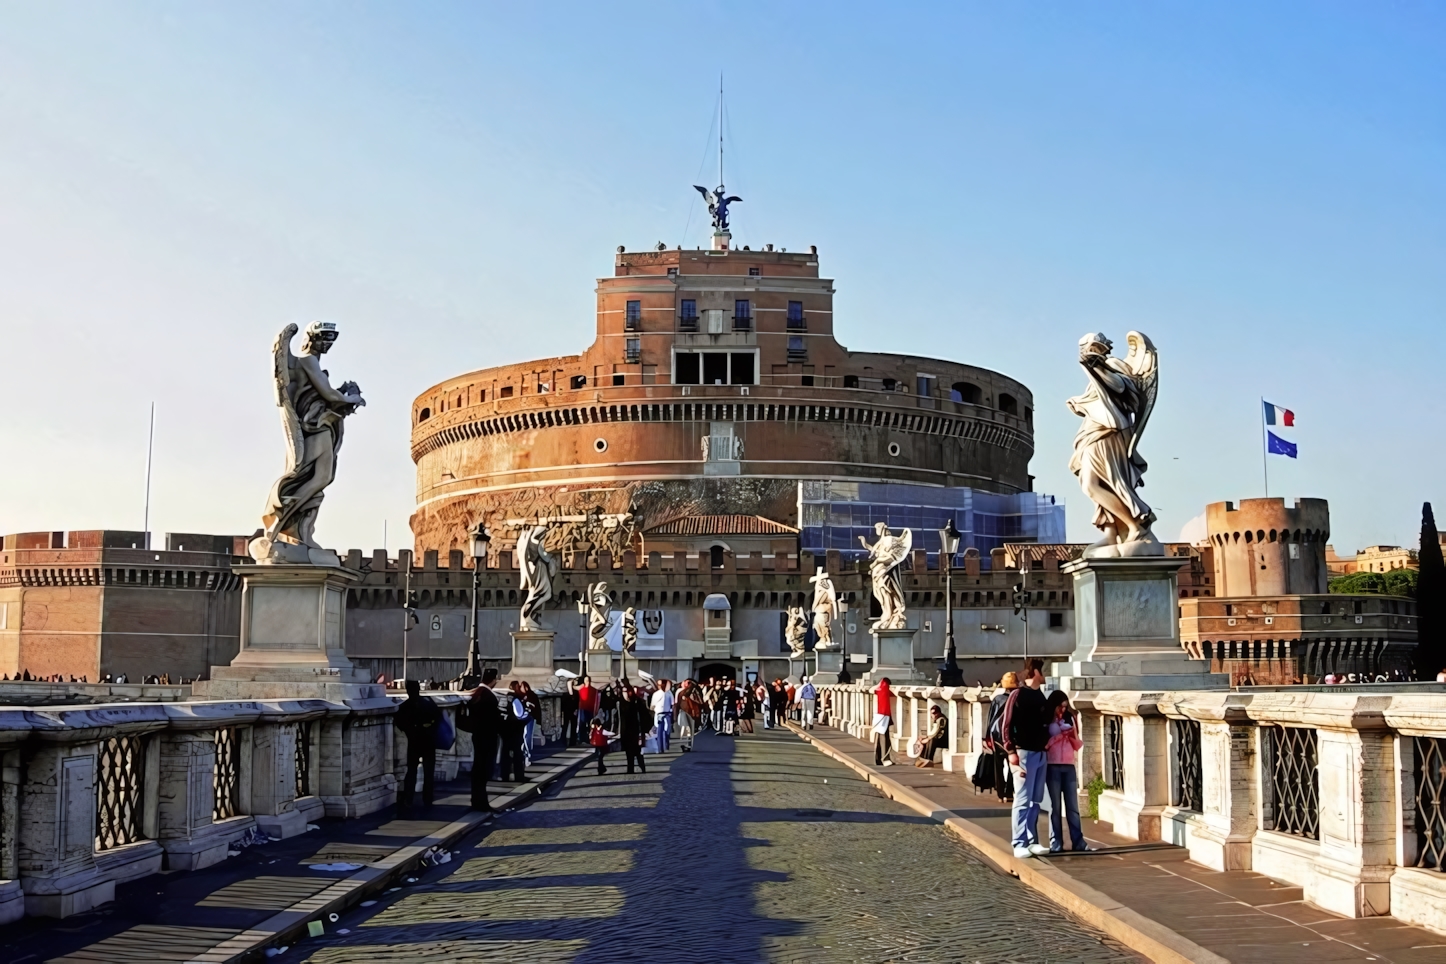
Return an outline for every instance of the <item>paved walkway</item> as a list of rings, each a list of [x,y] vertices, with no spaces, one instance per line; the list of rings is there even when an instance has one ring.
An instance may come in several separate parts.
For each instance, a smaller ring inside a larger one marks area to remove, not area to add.
[[[1446,959],[1446,937],[1387,918],[1347,919],[1304,903],[1300,889],[1253,872],[1216,872],[1190,861],[1185,849],[1158,843],[1145,845],[1113,835],[1107,822],[1084,820],[1087,839],[1105,852],[1019,861],[1011,855],[1009,813],[993,794],[976,793],[966,774],[915,768],[906,757],[890,768],[874,767],[872,745],[830,728],[819,727],[804,734],[834,759],[839,759],[911,808],[945,822],[994,864],[1022,878],[1058,902],[1157,959],[1246,962],[1298,962],[1375,961],[1402,964],[1439,964]],[[1155,952],[1126,936],[1125,927],[1160,945]],[[1041,820],[1040,829],[1047,840],[1047,820]]]
[[[648,772],[628,775],[617,760],[601,778],[589,766],[555,785],[542,799],[504,816],[463,843],[455,861],[341,919],[348,932],[302,941],[282,958],[319,964],[537,962],[855,962],[1127,962],[1141,958],[1073,919],[1014,879],[997,873],[935,823],[884,797],[844,766],[822,756],[786,730],[739,736],[700,735],[694,751],[647,758]],[[1020,944],[1020,920],[1029,920],[1030,943]]]

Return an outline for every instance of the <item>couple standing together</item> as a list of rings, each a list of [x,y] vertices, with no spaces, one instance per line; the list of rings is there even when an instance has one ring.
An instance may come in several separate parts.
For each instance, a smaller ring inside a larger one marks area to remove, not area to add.
[[[1078,777],[1075,762],[1076,753],[1082,746],[1077,715],[1063,690],[1044,695],[1043,660],[1027,659],[1021,685],[1010,691],[996,722],[990,724],[989,735],[991,742],[1002,745],[1013,780],[1012,839],[1014,857],[1022,858],[1063,851],[1062,815],[1066,818],[1073,851],[1090,850],[1083,835],[1078,808]],[[1037,823],[1045,793],[1050,794],[1050,845],[1046,847],[1038,839]]]

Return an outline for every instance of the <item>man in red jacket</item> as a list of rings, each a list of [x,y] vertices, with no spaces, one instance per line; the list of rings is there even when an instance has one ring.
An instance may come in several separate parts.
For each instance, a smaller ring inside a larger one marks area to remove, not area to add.
[[[596,715],[600,695],[598,690],[592,686],[590,677],[584,676],[577,691],[578,703],[578,722],[577,729],[580,734],[588,734],[591,720]]]

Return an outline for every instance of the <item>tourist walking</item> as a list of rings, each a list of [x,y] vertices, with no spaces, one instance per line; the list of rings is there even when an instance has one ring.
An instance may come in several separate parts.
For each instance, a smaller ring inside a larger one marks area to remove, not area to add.
[[[1025,664],[1023,684],[1012,693],[1006,705],[1001,729],[1010,767],[1014,777],[1014,799],[1011,810],[1012,815],[1014,856],[1022,858],[1047,853],[1049,849],[1038,842],[1037,822],[1046,787],[1047,758],[1046,747],[1049,737],[1049,711],[1046,698],[1040,690],[1043,684],[1042,659],[1030,658]]]
[[[674,705],[675,701],[669,680],[659,680],[658,688],[652,695],[650,703],[660,752],[668,752],[672,730]]]
[[[471,733],[473,742],[473,758],[471,772],[471,809],[488,813],[493,810],[488,799],[487,782],[497,761],[502,718],[496,695],[491,687],[497,678],[498,670],[490,668],[483,671],[482,683],[463,705],[457,719],[458,728]]]
[[[594,717],[590,722],[587,738],[588,743],[596,750],[597,774],[601,776],[606,774],[605,757],[610,741],[618,735],[603,728],[602,718]]]
[[[1079,734],[1078,717],[1065,691],[1054,691],[1047,699],[1049,740],[1046,745],[1046,786],[1050,801],[1050,853],[1063,852],[1062,811],[1066,819],[1073,851],[1089,850],[1081,826],[1078,803],[1078,775],[1076,765],[1076,752],[1084,746]]]
[[[686,753],[690,751],[704,711],[700,696],[701,691],[696,681],[691,678],[683,681],[675,699],[675,717],[677,725],[677,732],[682,750]]]
[[[565,745],[570,747],[577,745],[584,734],[579,732],[580,716],[580,699],[578,693],[578,680],[569,678],[567,682],[567,690],[561,695],[560,706],[562,718],[562,739]]]
[[[621,748],[625,755],[628,774],[634,773],[635,765],[641,772],[646,773],[646,768],[642,753],[642,748],[648,728],[648,709],[640,694],[630,684],[622,684],[618,708],[618,731]]]
[[[782,726],[786,705],[787,697],[781,680],[775,679],[770,686],[768,698],[768,713],[773,726],[778,727]]]
[[[875,761],[877,766],[893,766],[890,731],[892,724],[892,716],[891,684],[888,677],[883,677],[875,690],[876,698],[876,711],[873,721],[872,729],[875,739]]]
[[[709,679],[709,697],[710,725],[715,732],[722,733],[724,726],[724,714],[723,685],[721,680]]]
[[[519,682],[513,681],[510,685],[506,701],[505,718],[502,733],[502,751],[500,779],[504,781],[512,780],[520,784],[526,781],[526,758],[523,746],[525,728],[528,718],[527,710]]]
[[[423,773],[422,801],[425,807],[432,806],[434,798],[434,781],[437,732],[442,722],[442,711],[430,698],[421,695],[420,683],[410,678],[406,683],[407,698],[398,710],[394,719],[394,726],[406,735],[406,770],[403,784],[398,793],[398,808],[406,811],[412,806],[419,765]]]
[[[802,680],[802,684],[797,693],[801,708],[801,726],[805,729],[810,730],[814,728],[814,724],[817,702],[817,691],[807,675]]]
[[[935,754],[947,744],[948,732],[948,722],[938,706],[930,706],[930,726],[922,741],[919,759],[916,763],[917,767],[926,768],[935,767]]]
[[[736,736],[738,720],[738,699],[740,694],[734,680],[728,679],[719,694],[719,704],[723,722],[722,731],[725,735]]]
[[[542,714],[542,709],[540,699],[526,680],[520,682],[521,697],[527,713],[527,718],[524,725],[523,742],[523,749],[526,765],[531,767],[536,725]]]

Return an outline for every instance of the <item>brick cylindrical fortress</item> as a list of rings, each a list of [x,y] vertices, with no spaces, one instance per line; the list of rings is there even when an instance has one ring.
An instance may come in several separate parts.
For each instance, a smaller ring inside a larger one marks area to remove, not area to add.
[[[1238,509],[1230,502],[1212,503],[1207,508],[1207,534],[1214,549],[1217,597],[1274,596],[1301,594],[1322,594],[1328,592],[1325,550],[1329,535],[1329,511],[1327,499],[1298,498],[1294,508],[1286,508],[1284,498],[1243,499]]]
[[[630,532],[686,514],[756,514],[797,526],[799,480],[906,482],[1010,494],[1031,490],[1032,395],[1020,382],[986,369],[941,359],[847,350],[833,339],[833,281],[820,277],[817,254],[775,251],[667,249],[617,254],[614,276],[597,282],[597,340],[581,353],[479,370],[441,382],[416,397],[412,413],[412,455],[417,468],[417,509],[411,521],[417,551],[459,549],[479,519],[509,542],[517,520],[546,516],[594,519],[604,535],[610,520],[626,518]],[[908,319],[895,318],[877,326],[883,333]]]

